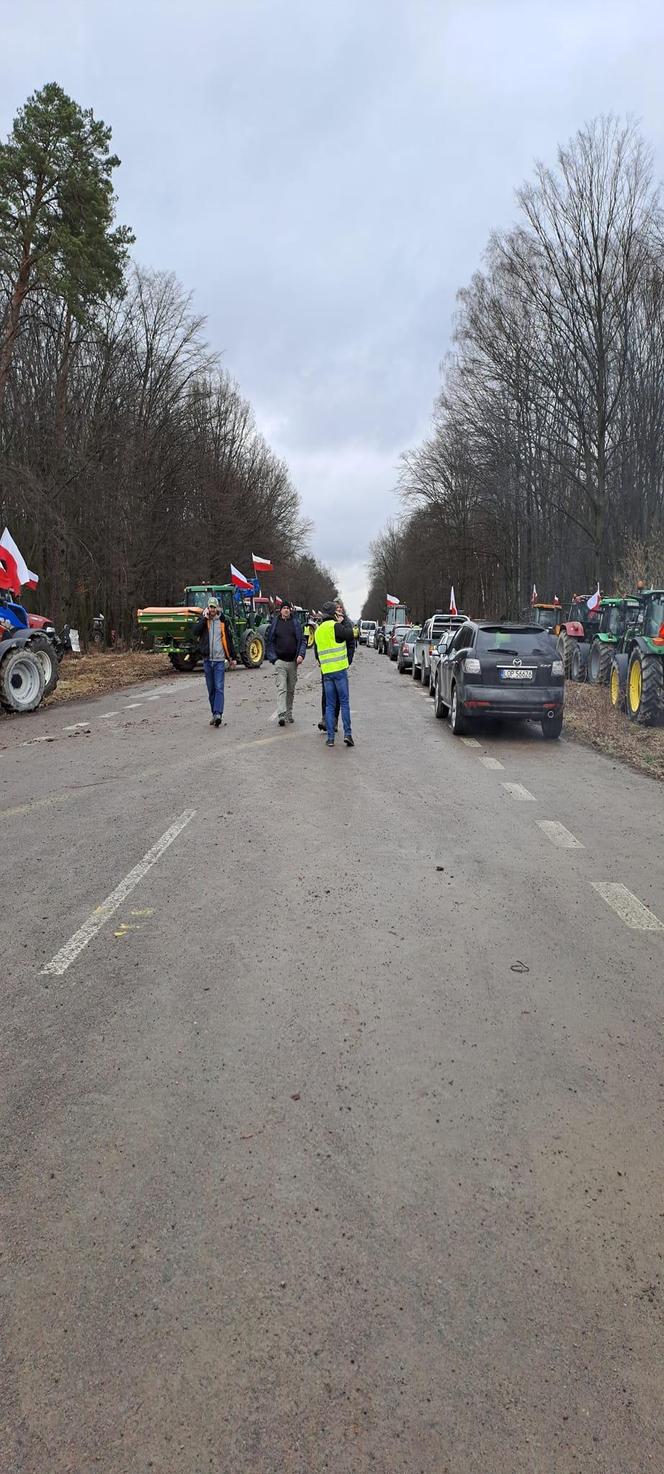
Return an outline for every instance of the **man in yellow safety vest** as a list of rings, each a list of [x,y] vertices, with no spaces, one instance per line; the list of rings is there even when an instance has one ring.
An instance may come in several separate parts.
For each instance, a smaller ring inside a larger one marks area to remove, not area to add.
[[[329,603],[322,607],[322,620],[315,632],[315,645],[324,685],[326,700],[325,714],[327,738],[326,747],[334,746],[336,710],[340,707],[346,746],[353,747],[349,698],[348,673],[349,661],[346,641],[352,637],[352,625],[339,604]]]

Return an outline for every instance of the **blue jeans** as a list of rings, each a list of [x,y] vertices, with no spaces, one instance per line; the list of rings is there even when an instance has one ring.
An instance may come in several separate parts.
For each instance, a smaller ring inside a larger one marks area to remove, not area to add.
[[[203,664],[211,711],[213,716],[223,716],[224,706],[225,661],[221,660],[212,661],[204,658]]]
[[[344,736],[351,736],[351,721],[349,697],[348,670],[344,669],[324,676],[325,700],[325,714],[327,739],[333,741],[335,733],[335,725],[339,708],[340,708],[343,725]]]

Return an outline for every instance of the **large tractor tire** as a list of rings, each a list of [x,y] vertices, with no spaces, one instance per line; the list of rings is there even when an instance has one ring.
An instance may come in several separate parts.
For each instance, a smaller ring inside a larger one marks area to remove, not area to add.
[[[196,652],[172,652],[169,658],[175,670],[182,673],[192,672],[196,667],[198,663],[199,657]]]
[[[44,698],[51,694],[57,685],[59,677],[59,669],[57,655],[54,644],[46,635],[36,635],[29,641],[29,649],[36,656],[42,667],[44,675]]]
[[[45,682],[43,667],[36,653],[32,653],[29,643],[9,651],[5,657],[0,659],[0,704],[5,710],[19,714],[31,712],[39,706],[43,699]]]
[[[627,677],[629,662],[629,657],[622,653],[614,653],[612,660],[609,681],[609,689],[611,704],[617,710],[625,710]]]
[[[259,630],[251,629],[246,632],[243,645],[242,659],[245,666],[250,669],[257,669],[262,665],[265,654],[265,644],[263,635]]]
[[[570,679],[574,682],[580,683],[586,681],[587,677],[588,655],[588,645],[583,642],[579,641],[575,643],[571,658],[570,669]]]
[[[573,649],[576,642],[572,639],[566,630],[562,629],[558,638],[557,646],[560,657],[563,661],[564,665],[565,676],[570,678],[571,672],[571,664]]]
[[[664,658],[641,650],[637,646],[630,657],[627,679],[627,710],[630,720],[641,725],[654,725],[664,718]]]
[[[609,685],[612,663],[613,651],[612,646],[596,640],[591,647],[588,663],[588,681],[594,685]]]

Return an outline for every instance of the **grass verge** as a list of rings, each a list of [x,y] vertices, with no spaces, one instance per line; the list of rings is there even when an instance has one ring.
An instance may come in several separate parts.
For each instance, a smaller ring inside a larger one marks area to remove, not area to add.
[[[80,657],[66,655],[61,663],[59,680],[56,689],[46,700],[45,707],[87,697],[100,695],[141,682],[174,676],[173,669],[167,656],[143,652],[131,652],[121,653],[97,651]]]
[[[607,688],[566,682],[565,695],[565,733],[569,736],[660,781],[664,780],[664,727],[641,727],[631,722],[624,712],[616,711],[611,705]]]

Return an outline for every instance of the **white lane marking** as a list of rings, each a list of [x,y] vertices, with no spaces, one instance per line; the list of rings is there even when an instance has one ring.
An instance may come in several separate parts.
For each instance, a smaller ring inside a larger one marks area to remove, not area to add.
[[[566,827],[557,821],[543,820],[536,820],[537,824],[555,846],[566,849],[581,848],[585,847]]]
[[[145,875],[193,818],[196,810],[187,810],[175,821],[106,899],[101,903],[69,940],[42,969],[42,974],[62,976],[72,963]]]
[[[85,728],[89,728],[91,722],[87,721],[84,721],[76,723],[64,727],[63,730],[69,732],[74,731]]]
[[[475,748],[479,748],[481,745],[475,738],[469,737],[462,737],[461,740],[466,746]]]
[[[493,770],[504,770],[504,765],[497,759],[491,756],[480,756],[479,759],[480,763],[488,769]]]
[[[528,801],[536,801],[534,795],[521,784],[512,782],[503,782],[502,785],[505,789],[514,799]]]
[[[632,929],[652,931],[664,931],[664,926],[650,910],[622,884],[613,882],[593,881],[592,886],[605,901],[610,905],[625,924]]]
[[[140,706],[143,702],[134,702],[125,704],[125,709],[134,709]]]
[[[111,718],[120,714],[119,711],[110,711],[99,716],[99,720],[103,720]]]
[[[154,701],[160,699],[161,693],[156,693],[154,694],[145,696],[143,699],[145,701]]]

